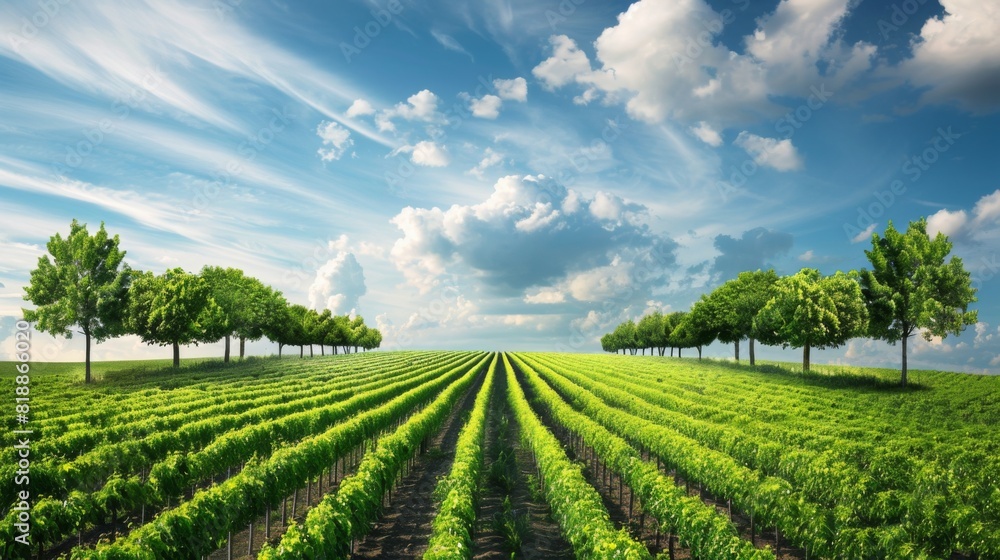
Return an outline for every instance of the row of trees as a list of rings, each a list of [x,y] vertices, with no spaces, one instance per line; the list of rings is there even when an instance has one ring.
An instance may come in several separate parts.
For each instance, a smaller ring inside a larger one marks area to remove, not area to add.
[[[85,380],[91,382],[91,343],[128,334],[138,335],[145,343],[173,347],[173,366],[179,366],[179,347],[183,345],[225,341],[224,360],[229,362],[231,341],[238,338],[240,358],[245,356],[245,343],[266,337],[279,344],[279,357],[285,344],[299,346],[302,357],[306,346],[320,345],[322,355],[329,344],[334,352],[378,348],[383,340],[380,332],[365,325],[362,317],[334,316],[328,309],[321,312],[288,302],[282,294],[238,269],[206,266],[197,275],[176,267],[158,275],[148,271],[132,270],[124,261],[125,251],[119,249],[119,236],[109,237],[102,223],[98,232],[90,236],[85,225],[73,220],[68,238],[55,234],[46,245],[50,254],[39,257],[38,266],[32,273],[23,298],[35,305],[36,309],[24,310],[25,319],[34,322],[39,330],[57,336],[72,337],[74,328],[85,337]]]
[[[818,270],[806,268],[791,276],[779,277],[773,270],[744,272],[705,295],[687,312],[677,312],[666,315],[658,312],[642,317],[638,323],[628,320],[601,339],[602,349],[610,352],[658,349],[661,357],[667,347],[682,349],[696,347],[701,357],[701,347],[715,341],[734,344],[735,357],[738,362],[740,341],[748,339],[750,364],[755,364],[754,342],[803,349],[803,370],[809,370],[811,349],[837,347],[854,337],[871,337],[902,346],[901,383],[905,387],[907,380],[907,340],[919,332],[927,339],[957,334],[977,321],[977,313],[967,309],[976,299],[970,276],[957,256],[945,261],[953,246],[941,232],[932,239],[926,232],[926,219],[910,223],[906,233],[897,231],[890,222],[882,237],[873,233],[871,250],[865,252],[873,268],[822,276]]]

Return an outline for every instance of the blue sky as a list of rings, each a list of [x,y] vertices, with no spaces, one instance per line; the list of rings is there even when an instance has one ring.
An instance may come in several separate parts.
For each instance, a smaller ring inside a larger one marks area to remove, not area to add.
[[[995,172],[1000,130],[1000,6],[970,0],[863,2],[844,0],[514,1],[356,1],[293,3],[259,0],[131,2],[11,1],[0,7],[0,194],[5,218],[0,224],[0,337],[5,355],[27,277],[52,233],[66,231],[73,217],[120,235],[132,266],[159,272],[174,265],[195,271],[208,264],[239,267],[281,290],[293,301],[342,313],[355,311],[384,330],[385,346],[597,351],[600,333],[652,309],[681,310],[740,270],[772,267],[787,275],[807,265],[827,273],[864,267],[869,233],[927,215],[933,230],[948,233],[979,287],[979,324],[957,337],[913,344],[912,366],[995,372],[1000,368],[1000,187]],[[817,361],[893,366],[899,350],[881,342],[859,340],[813,355]],[[168,355],[128,337],[99,345],[98,359]],[[39,338],[43,359],[81,359],[81,343]],[[764,357],[798,360],[794,350],[765,349]],[[219,353],[211,344],[186,351],[186,355]],[[728,356],[731,348],[714,345],[708,355]],[[266,340],[250,350],[273,352]]]

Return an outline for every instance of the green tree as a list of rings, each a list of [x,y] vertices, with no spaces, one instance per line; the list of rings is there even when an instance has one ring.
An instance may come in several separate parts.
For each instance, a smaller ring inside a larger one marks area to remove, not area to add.
[[[123,263],[125,252],[119,249],[119,236],[109,237],[102,222],[100,228],[93,236],[89,235],[86,225],[73,219],[68,237],[63,238],[57,232],[47,244],[49,255],[40,256],[37,268],[30,273],[30,283],[25,288],[24,299],[37,307],[33,310],[24,310],[24,319],[36,323],[37,330],[72,339],[72,327],[77,327],[85,339],[85,383],[91,383],[91,341],[99,343],[109,338],[123,334],[128,292],[132,273],[128,265]]]
[[[969,305],[976,301],[976,289],[972,287],[970,274],[965,270],[961,259],[954,256],[945,262],[953,246],[947,237],[939,232],[932,240],[926,232],[926,218],[910,223],[905,234],[897,231],[890,220],[882,238],[876,233],[871,238],[872,248],[866,254],[873,270],[862,270],[860,279],[862,292],[870,314],[869,336],[892,343],[901,342],[901,386],[907,385],[907,340],[921,329],[928,340],[933,336],[945,337],[949,334],[959,334],[967,326],[977,323],[977,312],[968,310]]]
[[[699,300],[691,308],[690,312],[677,311],[672,320],[674,327],[670,334],[670,343],[677,346],[679,358],[681,348],[698,348],[698,357],[700,361],[702,347],[706,346],[715,341],[715,330],[706,316],[708,306]]]
[[[240,358],[245,357],[245,342],[258,340],[264,336],[264,327],[268,317],[287,305],[282,295],[255,278],[246,276],[241,269],[206,266],[201,270],[201,276],[206,282],[216,303],[222,308],[225,318],[225,332],[223,336],[225,341],[224,360],[227,364],[230,360],[231,339],[235,337],[239,339]]]
[[[837,347],[851,338],[864,335],[868,326],[868,316],[861,290],[854,273],[850,275],[840,272],[828,277],[822,277],[818,270],[805,268],[795,275],[781,278],[774,286],[775,295],[760,312],[754,321],[754,329],[762,342],[786,347],[803,348],[803,371],[810,371],[810,349],[817,348]]]
[[[636,354],[638,346],[637,328],[633,320],[630,319],[617,326],[614,332],[615,338],[622,349],[627,351],[633,355]]]
[[[650,349],[652,356],[652,348],[658,347],[663,337],[662,335],[663,329],[662,327],[663,315],[661,311],[656,311],[648,315],[642,317],[636,326],[638,345],[642,350],[643,356],[646,348]]]
[[[211,290],[204,279],[178,268],[165,271],[162,275],[156,276],[149,272],[138,273],[133,280],[130,292],[127,322],[129,332],[138,335],[146,344],[173,345],[173,367],[180,367],[179,345],[215,342],[222,338],[229,327],[224,311],[213,299]]]
[[[739,362],[739,342],[744,339],[749,339],[749,356],[751,365],[755,365],[755,351],[754,344],[756,337],[753,327],[753,320],[774,294],[774,286],[779,277],[773,270],[742,272],[734,279],[728,281],[717,288],[705,300],[713,307],[704,309],[704,315],[716,331],[717,338],[723,343],[735,343],[735,359]]]

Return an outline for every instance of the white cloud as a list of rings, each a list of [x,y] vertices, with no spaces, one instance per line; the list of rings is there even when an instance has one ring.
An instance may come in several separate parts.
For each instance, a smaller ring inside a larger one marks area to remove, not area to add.
[[[579,49],[574,41],[565,35],[557,35],[551,37],[549,41],[553,51],[551,56],[533,69],[532,73],[543,82],[545,89],[552,90],[573,82],[577,76],[583,75],[591,71],[590,61],[585,53]]]
[[[527,99],[528,90],[526,80],[522,77],[518,77],[513,79],[495,79],[493,82],[497,94],[501,99],[514,101],[525,102]]]
[[[490,167],[497,165],[502,162],[503,155],[495,151],[491,148],[486,148],[483,154],[483,157],[477,165],[468,171],[471,174],[483,180],[485,171]]]
[[[644,287],[651,284],[663,268],[673,263],[673,241],[650,233],[646,227],[632,222],[631,216],[641,212],[641,206],[625,203],[611,194],[590,200],[580,198],[574,203],[586,211],[564,212],[570,191],[545,176],[523,176],[511,175],[498,179],[489,198],[474,205],[452,205],[446,210],[405,207],[392,221],[402,233],[392,249],[391,258],[409,283],[426,293],[450,273],[477,279],[491,289],[515,293],[524,298],[524,290],[538,286],[553,286],[570,275],[608,265],[616,254],[628,254],[631,263],[644,262],[647,272],[641,282]]]
[[[432,141],[421,141],[414,145],[405,145],[392,152],[392,156],[398,153],[410,153],[412,162],[418,165],[429,167],[446,167],[450,162],[450,157],[445,146],[436,143]]]
[[[707,144],[714,147],[719,147],[723,142],[722,138],[718,131],[714,130],[706,121],[700,121],[697,126],[690,128],[691,132],[701,140]]]
[[[803,165],[802,160],[790,139],[777,140],[777,139],[763,137],[743,131],[738,136],[734,143],[742,148],[753,157],[755,164],[771,167],[779,171],[788,171],[800,169]]]
[[[323,161],[331,161],[338,160],[342,157],[346,150],[353,146],[353,141],[350,137],[350,131],[333,121],[323,121],[318,125],[316,133],[322,140],[324,147],[316,151]]]
[[[798,256],[798,260],[805,262],[811,262],[815,260],[816,256],[813,250],[808,250]]]
[[[473,115],[480,118],[491,119],[495,119],[499,116],[499,112],[502,105],[502,99],[494,95],[488,94],[479,99],[474,99],[470,100],[470,109]]]
[[[940,232],[951,238],[965,239],[970,237],[980,238],[986,235],[992,237],[991,231],[1000,224],[1000,188],[992,193],[982,196],[975,204],[970,213],[963,210],[950,211],[946,209],[942,209],[927,218],[927,231],[929,235],[933,236]]]
[[[875,47],[861,42],[846,46],[840,37],[841,25],[849,10],[849,0],[783,0],[772,13],[759,18],[756,33],[744,37],[745,53],[734,53],[717,39],[724,26],[721,16],[703,0],[639,0],[618,17],[617,25],[604,29],[595,42],[596,64],[566,35],[551,36],[552,55],[532,70],[548,90],[576,82],[586,90],[575,102],[585,105],[602,93],[608,102],[624,102],[631,117],[657,123],[669,118],[692,124],[706,121],[716,130],[782,115],[786,110],[773,100],[778,97],[809,97],[812,87],[828,86],[835,90],[870,69]]]
[[[353,253],[341,252],[317,269],[315,279],[309,288],[308,295],[311,308],[318,310],[329,309],[335,314],[344,314],[356,312],[358,306],[359,298],[367,292],[363,270]]]
[[[575,300],[587,302],[602,301],[610,299],[630,289],[634,279],[632,272],[633,264],[616,258],[608,266],[598,267],[572,276],[566,284],[568,292]]]
[[[962,229],[966,224],[968,218],[967,213],[963,210],[959,210],[953,212],[943,209],[930,216],[927,220],[927,233],[932,237],[936,236],[938,233],[942,233],[949,237],[954,235]]]
[[[918,88],[927,88],[922,97],[922,102],[937,103],[956,102],[974,111],[991,111],[1000,108],[1000,24],[1000,3],[975,0],[940,0],[945,12],[942,16],[929,19],[924,24],[918,37],[914,38],[912,45],[912,57],[900,64],[899,72]]]
[[[989,342],[994,338],[994,334],[989,332],[990,326],[988,323],[982,322],[980,321],[975,324],[974,329],[976,334],[974,340],[974,344],[977,348]],[[999,328],[997,332],[1000,332]]]
[[[536,294],[527,295],[523,298],[523,302],[531,304],[553,304],[565,302],[565,294],[560,290],[552,288],[545,288],[540,290]]]
[[[432,122],[438,119],[437,109],[439,98],[431,90],[424,89],[410,96],[405,103],[398,103],[391,109],[380,111],[376,114],[376,123],[380,131],[396,131],[392,118],[401,118],[410,121]]]
[[[345,114],[347,117],[354,118],[354,117],[371,115],[375,114],[375,110],[371,103],[363,99],[356,99],[348,109]]]
[[[864,230],[860,232],[854,237],[850,240],[852,244],[856,244],[869,241],[878,224],[876,223],[872,223]]]
[[[432,30],[431,33],[435,40],[444,47],[449,50],[469,56],[472,61],[475,60],[474,56],[469,52],[452,36],[436,30]]]

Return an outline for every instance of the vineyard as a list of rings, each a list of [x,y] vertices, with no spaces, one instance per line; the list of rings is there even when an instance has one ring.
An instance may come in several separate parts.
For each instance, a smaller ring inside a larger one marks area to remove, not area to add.
[[[85,386],[66,376],[39,377],[34,400],[30,476],[30,546],[14,541],[21,512],[13,423],[5,431],[0,472],[1,558],[146,559],[490,558],[685,559],[986,559],[1000,556],[1000,378],[921,371],[911,388],[898,388],[889,373],[793,373],[782,368],[649,356],[414,351],[352,354],[297,360],[264,359],[116,376]]]

